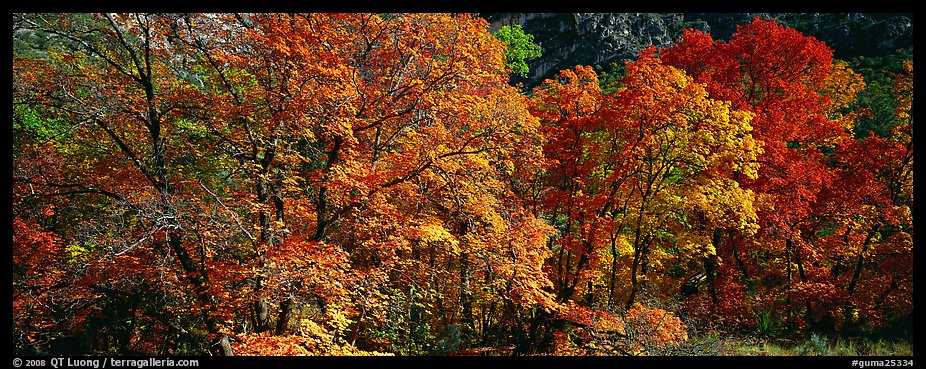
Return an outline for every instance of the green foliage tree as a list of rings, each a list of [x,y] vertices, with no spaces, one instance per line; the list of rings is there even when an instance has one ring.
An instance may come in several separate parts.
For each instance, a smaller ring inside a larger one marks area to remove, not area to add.
[[[527,60],[538,58],[542,55],[542,48],[538,45],[534,43],[533,35],[525,33],[522,27],[517,24],[513,26],[503,26],[495,33],[495,37],[507,44],[507,48],[505,52],[506,60],[506,65],[511,69],[513,73],[522,77],[526,77],[529,72],[529,68],[527,64]]]
[[[903,60],[912,59],[912,51],[901,49],[881,57],[858,57],[848,60],[849,65],[863,77],[868,87],[859,93],[854,108],[860,112],[853,131],[855,138],[861,139],[867,137],[872,132],[877,136],[885,138],[890,136],[891,127],[898,123],[895,114],[897,103],[891,90],[895,76],[902,71],[901,67]]]

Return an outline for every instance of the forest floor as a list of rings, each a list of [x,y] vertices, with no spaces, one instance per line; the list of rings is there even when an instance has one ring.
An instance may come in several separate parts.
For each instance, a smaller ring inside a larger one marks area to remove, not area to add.
[[[713,355],[734,356],[913,356],[913,347],[911,341],[896,339],[842,338],[830,339],[824,336],[812,335],[804,340],[753,338],[755,337],[724,338],[717,341],[716,345],[711,345],[717,350]],[[701,337],[701,340],[712,339]]]

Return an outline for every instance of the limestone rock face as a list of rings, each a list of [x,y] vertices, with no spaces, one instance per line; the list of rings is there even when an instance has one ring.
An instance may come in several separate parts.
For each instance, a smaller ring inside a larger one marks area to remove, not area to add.
[[[736,30],[736,25],[750,22],[754,17],[775,18],[781,23],[826,42],[834,51],[835,58],[846,58],[859,55],[870,56],[882,55],[899,48],[912,48],[912,14],[824,13],[483,13],[483,17],[489,21],[493,32],[505,25],[521,25],[526,33],[532,34],[536,43],[543,47],[543,57],[529,61],[530,73],[527,78],[514,77],[513,82],[522,82],[528,87],[537,85],[560,70],[580,65],[603,65],[635,58],[639,50],[651,45],[663,48],[678,39],[683,28],[695,28],[709,33],[716,39],[728,39]]]
[[[678,25],[683,21],[683,15],[679,13],[656,14],[648,13],[492,13],[483,15],[491,24],[490,30],[494,32],[502,26],[518,24],[522,26],[525,32],[533,35],[535,42],[543,48],[543,56],[528,62],[531,71],[527,79],[515,79],[530,86],[550,77],[560,70],[572,68],[578,65],[605,65],[611,62],[634,58],[638,51],[652,44],[658,47],[667,45],[675,40],[681,29]]]

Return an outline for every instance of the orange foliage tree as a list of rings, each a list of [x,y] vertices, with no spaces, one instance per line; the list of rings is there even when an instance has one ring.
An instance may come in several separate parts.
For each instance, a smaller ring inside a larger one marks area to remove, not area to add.
[[[21,139],[14,169],[16,198],[37,206],[75,197],[94,210],[64,226],[51,225],[86,262],[84,283],[99,290],[111,305],[144,304],[128,312],[133,319],[153,319],[156,324],[117,326],[133,339],[125,346],[97,347],[98,352],[263,352],[246,347],[268,347],[290,342],[293,353],[356,352],[351,346],[397,351],[401,343],[394,330],[420,330],[433,336],[462,325],[470,344],[479,336],[503,330],[526,310],[552,305],[540,267],[546,255],[540,245],[550,230],[520,208],[520,202],[501,180],[511,175],[516,160],[536,158],[537,122],[525,109],[524,99],[507,81],[503,44],[487,33],[488,23],[469,15],[417,14],[349,14],[29,15],[16,18],[20,28],[48,35],[54,43],[43,55],[16,58],[14,92],[22,120],[59,119],[72,128],[49,142],[32,145]],[[55,165],[40,166],[26,158],[43,156]],[[421,296],[403,312],[393,305]],[[402,327],[395,327],[390,314],[401,314]],[[434,347],[414,347],[419,353]]]
[[[568,306],[559,315],[563,322],[552,325],[561,330],[565,321],[588,327],[590,317],[601,315],[600,309],[613,312],[618,299],[627,310],[638,300],[638,294],[653,280],[652,291],[676,290],[673,280],[659,281],[671,264],[702,261],[714,255],[711,233],[716,229],[735,229],[745,233],[755,232],[754,194],[728,178],[734,171],[745,177],[756,178],[756,156],[761,150],[750,134],[750,113],[730,109],[729,103],[710,99],[705,89],[681,70],[661,63],[652,50],[646,50],[637,61],[627,64],[625,77],[619,80],[614,93],[604,94],[592,69],[586,66],[564,71],[535,90],[532,110],[543,122],[546,134],[544,174],[534,178],[543,189],[534,203],[537,215],[548,220],[558,232],[548,245],[554,253],[546,265],[558,301]]]

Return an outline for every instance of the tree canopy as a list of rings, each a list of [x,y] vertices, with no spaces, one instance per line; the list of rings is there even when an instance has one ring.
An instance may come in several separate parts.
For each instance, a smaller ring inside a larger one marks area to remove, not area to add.
[[[526,60],[540,55],[540,47],[517,25],[490,34],[488,21],[468,14],[132,14],[14,14],[13,105],[13,349],[16,354],[279,355],[463,354],[480,352],[631,355],[664,353],[685,347],[692,326],[710,324],[727,331],[755,331],[768,311],[797,332],[857,332],[906,324],[913,307],[912,60],[904,61],[874,86],[849,63],[834,59],[826,44],[770,20],[757,18],[724,42],[690,29],[671,47],[646,49],[604,84],[590,65],[564,70],[528,93],[509,85],[510,74],[526,75]]]

